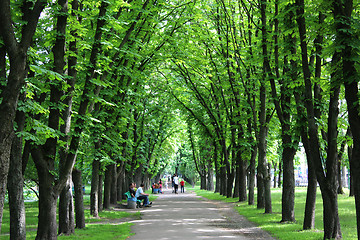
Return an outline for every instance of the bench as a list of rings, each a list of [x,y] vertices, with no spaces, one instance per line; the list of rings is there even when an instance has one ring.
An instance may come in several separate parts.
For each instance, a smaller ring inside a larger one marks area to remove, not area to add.
[[[127,204],[128,208],[133,209],[141,207],[141,205],[142,201],[137,199],[136,197],[132,197],[129,191],[127,192],[124,193],[124,194],[127,198]]]

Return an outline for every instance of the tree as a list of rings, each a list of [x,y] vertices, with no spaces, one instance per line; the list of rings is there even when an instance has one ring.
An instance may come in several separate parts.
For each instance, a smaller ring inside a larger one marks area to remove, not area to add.
[[[297,9],[297,19],[300,36],[300,42],[302,58],[302,64],[305,89],[305,104],[307,113],[308,125],[308,130],[310,145],[310,151],[315,169],[317,179],[321,190],[323,201],[324,211],[323,215],[324,221],[324,239],[337,239],[341,238],[340,225],[337,206],[337,166],[336,162],[337,148],[337,127],[338,101],[339,87],[336,81],[337,76],[335,71],[335,75],[331,77],[331,83],[334,88],[330,100],[329,111],[328,134],[328,148],[326,164],[326,175],[323,170],[318,133],[318,127],[316,126],[313,101],[312,92],[312,86],[307,53],[307,47],[305,39],[306,30],[305,26],[304,9],[304,2],[300,0],[296,1]],[[338,60],[338,56],[336,52],[333,57],[336,66]]]
[[[13,131],[13,127],[19,95],[22,87],[23,87],[26,74],[26,67],[27,51],[30,46],[32,38],[36,30],[36,27],[41,13],[47,3],[45,0],[39,0],[35,2],[24,1],[21,9],[22,11],[22,21],[23,23],[20,29],[14,29],[12,15],[10,0],[1,1],[0,6],[1,35],[10,63],[10,69],[5,88],[1,92],[0,98],[2,99],[0,106],[1,115],[0,120],[3,124],[3,126],[0,131],[0,205],[0,229],[1,231],[2,215],[3,211],[10,157],[10,152],[12,141],[14,135]],[[16,34],[18,31],[21,32],[20,42],[16,38]],[[5,54],[1,56],[5,59]]]

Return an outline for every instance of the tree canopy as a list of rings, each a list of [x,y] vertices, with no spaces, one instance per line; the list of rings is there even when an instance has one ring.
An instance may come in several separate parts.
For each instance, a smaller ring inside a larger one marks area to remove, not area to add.
[[[322,194],[324,210],[324,239],[342,239],[337,206],[337,195],[341,190],[341,166],[349,167],[357,210],[358,234],[360,236],[360,138],[358,129],[360,125],[358,88],[359,56],[359,10],[357,1],[280,0],[270,1],[217,0],[207,1],[141,0],[3,0],[0,4],[0,121],[3,125],[0,131],[0,228],[6,192],[8,192],[13,225],[11,235],[16,239],[24,239],[24,219],[18,214],[24,207],[22,192],[24,182],[36,184],[39,190],[39,222],[37,239],[56,239],[57,233],[71,234],[75,225],[79,228],[84,227],[81,187],[86,182],[91,182],[91,214],[97,216],[98,212],[121,199],[130,182],[143,183],[148,187],[168,170],[180,173],[192,185],[200,178],[201,188],[215,191],[221,194],[254,204],[255,182],[257,187],[257,207],[271,214],[271,181],[282,185],[282,222],[294,222],[295,177],[294,172],[295,156],[301,147],[305,150],[308,168],[308,188],[304,229],[314,228],[315,193],[318,183]],[[75,188],[76,224],[71,203],[72,199],[71,180]],[[59,224],[56,219],[57,198],[60,197]]]

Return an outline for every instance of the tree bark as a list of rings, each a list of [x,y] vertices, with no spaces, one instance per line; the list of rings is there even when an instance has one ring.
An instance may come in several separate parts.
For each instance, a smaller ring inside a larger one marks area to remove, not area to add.
[[[283,163],[279,162],[279,168],[278,175],[278,179],[277,183],[278,183],[277,187],[280,188],[281,188],[282,184],[282,176],[283,172],[282,168],[282,164]]]
[[[268,31],[267,26],[266,10],[267,2],[266,0],[260,0],[261,22],[261,27],[262,39],[261,43],[262,49],[263,64],[262,68],[263,68],[262,78],[260,81],[260,101],[259,124],[258,151],[259,151],[258,166],[258,170],[259,170],[258,174],[260,182],[258,182],[258,190],[260,186],[264,189],[259,191],[258,197],[262,198],[258,202],[258,208],[265,207],[265,213],[272,213],[271,198],[271,188],[270,184],[271,180],[268,170],[268,165],[266,157],[267,146],[268,124],[270,120],[267,115],[266,99],[267,97],[266,92],[265,81],[268,77],[273,78],[271,71],[268,51],[267,46],[268,37],[267,36]]]
[[[123,166],[121,167],[122,166],[118,167],[117,184],[117,201],[121,201],[124,197],[124,191],[125,179],[124,168]],[[122,163],[122,165],[126,165],[124,164]]]
[[[282,159],[283,161],[283,179],[282,202],[282,218],[281,222],[295,222],[295,187],[294,164],[294,157],[297,150],[289,146],[291,143],[291,136],[287,135],[283,137],[283,146],[288,146],[283,149]],[[282,131],[286,131],[286,127],[285,129]]]
[[[207,179],[206,174],[207,173],[203,174],[200,176],[200,189],[205,190],[207,189],[206,186]]]
[[[308,182],[306,200],[304,218],[303,226],[303,230],[313,229],[315,226],[315,212],[316,202],[317,182],[315,168],[313,165],[313,160],[311,159],[310,148],[308,138],[305,129],[303,129],[302,131],[301,129],[302,135],[303,143],[307,159],[308,169]]]
[[[236,163],[235,170],[235,182],[234,189],[232,197],[234,198],[238,198],[239,197],[239,193],[240,189],[239,184],[240,179],[239,178],[240,167],[239,165],[238,167],[239,163]]]
[[[261,108],[259,116],[260,130],[259,132],[258,147],[259,154],[258,155],[257,181],[257,187],[258,191],[257,198],[257,208],[266,208],[266,198],[271,196],[265,195],[269,193],[269,191],[265,189],[268,187],[268,183],[270,183],[270,180],[267,169],[267,162],[266,158],[267,142],[268,127],[266,125],[266,97],[265,88],[263,83],[260,88],[260,92]],[[270,213],[272,209],[265,209],[265,213]]]
[[[350,179],[349,184],[350,182],[349,189],[349,197],[354,196],[354,173],[353,168],[354,170],[352,158],[353,147],[351,146],[349,146],[348,149],[348,155],[350,166],[350,170],[349,168],[350,174]],[[350,130],[350,135],[352,138],[352,134]]]
[[[76,224],[76,228],[81,229],[85,228],[85,213],[84,209],[83,192],[83,184],[81,175],[81,171],[75,168],[74,168],[72,172],[72,178],[74,186],[75,204]]]
[[[278,171],[277,167],[277,163],[274,163],[273,166],[274,171],[273,184],[273,188],[276,188],[277,184],[277,177],[278,173],[275,173]]]
[[[247,165],[245,161],[241,156],[241,153],[239,153],[241,160],[240,159],[239,174],[239,202],[242,202],[247,200],[247,176],[246,172],[247,168]]]
[[[3,43],[2,45],[1,43],[0,48],[0,83],[5,83],[6,81],[7,74],[6,73],[7,64],[6,63],[6,49]],[[3,84],[1,84],[0,89],[0,94],[4,89],[4,88]]]
[[[220,194],[224,196],[226,196],[226,189],[227,189],[226,185],[227,181],[226,170],[225,166],[222,165],[220,168]]]
[[[112,176],[111,182],[111,186],[110,199],[110,203],[113,204],[117,204],[117,173],[116,171],[117,169],[115,164],[112,164],[111,169],[111,178]]]
[[[74,211],[73,196],[71,186],[71,179],[69,179],[66,185],[62,191],[61,190],[59,201],[59,227],[58,234],[70,235],[74,233],[75,224],[74,221],[75,221],[74,216]]]
[[[99,180],[98,195],[98,210],[99,212],[103,210],[103,178],[104,178],[102,174],[99,175]]]
[[[57,240],[57,225],[56,220],[57,200],[58,194],[54,193],[54,188],[52,184],[54,181],[54,176],[48,171],[44,171],[44,169],[37,167],[39,180],[39,216],[37,232],[36,240],[44,240],[42,239],[51,240]]]
[[[99,171],[100,163],[98,159],[94,159],[92,163],[92,177],[91,184],[90,203],[90,214],[94,217],[98,217],[99,209],[98,210],[99,202]],[[100,144],[98,140],[96,143],[95,141],[95,149],[100,150]]]
[[[207,168],[208,172],[207,173],[207,184],[206,184],[208,192],[209,191],[214,191],[214,170],[212,166],[212,163],[209,161]]]
[[[106,168],[105,174],[104,187],[104,197],[103,208],[106,209],[110,209],[110,205],[111,185],[112,176],[111,165],[108,165]]]
[[[215,183],[215,188],[214,192],[216,193],[220,193],[221,185],[221,179],[220,170],[218,166],[217,160],[215,160],[215,180],[216,178]]]
[[[26,240],[25,210],[24,200],[23,193],[24,181],[22,171],[22,139],[14,135],[11,151],[9,172],[8,179],[8,195],[9,199],[10,221],[10,240]],[[18,127],[17,131],[22,131],[25,121],[25,116],[23,112],[18,111],[16,115],[16,120]]]
[[[247,129],[249,136],[248,140],[251,144],[252,142],[252,147],[250,151],[251,151],[250,162],[248,169],[249,175],[249,182],[248,186],[249,192],[248,203],[249,205],[253,205],[255,204],[254,202],[255,196],[254,198],[255,193],[255,189],[256,167],[257,147],[254,140],[252,136],[252,131],[251,122],[249,118],[248,123],[248,131]]]

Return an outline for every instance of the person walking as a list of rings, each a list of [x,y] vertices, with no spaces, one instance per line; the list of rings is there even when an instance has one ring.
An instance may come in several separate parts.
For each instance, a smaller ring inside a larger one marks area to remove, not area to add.
[[[181,189],[181,193],[184,193],[184,187],[185,183],[183,179],[182,180],[180,183]]]
[[[176,195],[177,193],[178,195],[178,191],[179,179],[178,177],[175,173],[174,178],[174,187],[175,191],[174,189]]]
[[[175,175],[174,173],[171,177],[172,187],[172,193],[176,192],[174,190],[174,179]]]

